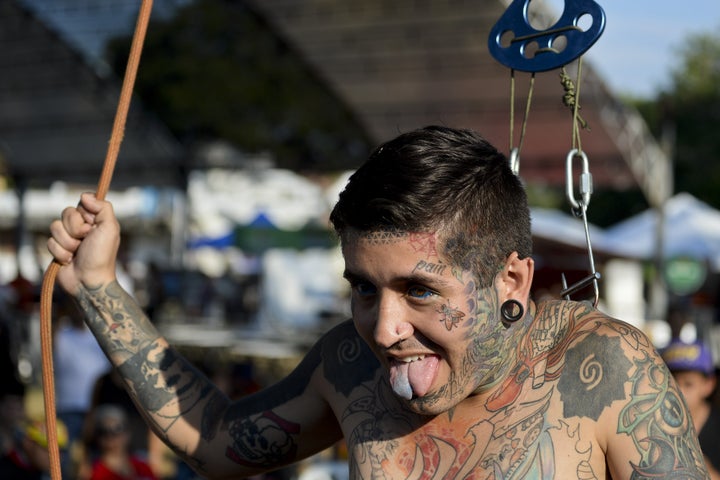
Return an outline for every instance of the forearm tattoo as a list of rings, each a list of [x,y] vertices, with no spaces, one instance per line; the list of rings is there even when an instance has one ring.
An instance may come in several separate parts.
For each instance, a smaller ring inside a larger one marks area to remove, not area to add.
[[[154,423],[158,432],[167,440],[169,429],[182,417],[199,407],[200,435],[204,441],[212,441],[222,429],[228,434],[230,443],[225,446],[225,456],[239,465],[265,469],[293,460],[297,446],[293,437],[299,430],[299,426],[286,421],[267,409],[269,405],[251,401],[230,409],[227,397],[212,386],[211,382],[189,362],[162,342],[159,334],[133,300],[116,282],[103,288],[84,291],[79,300],[81,308],[88,314],[88,324],[95,333],[102,347],[114,362],[129,388],[131,394],[143,408],[148,419]],[[204,471],[205,464],[195,458],[189,457],[187,447],[176,443],[171,447],[200,471]],[[283,400],[277,398],[269,402],[273,406]]]
[[[121,363],[137,353],[159,338],[159,334],[137,304],[122,288],[116,281],[105,286],[92,289],[81,289],[77,301],[81,309],[86,313],[88,326],[95,334],[101,347],[116,365]]]
[[[215,389],[210,382],[189,362],[163,343],[159,342],[160,335],[134,300],[114,281],[105,287],[84,290],[78,299],[81,308],[87,313],[89,326],[96,335],[101,346],[119,370],[136,400],[140,403],[161,432],[165,433],[181,416],[192,410],[202,401],[208,398]]]

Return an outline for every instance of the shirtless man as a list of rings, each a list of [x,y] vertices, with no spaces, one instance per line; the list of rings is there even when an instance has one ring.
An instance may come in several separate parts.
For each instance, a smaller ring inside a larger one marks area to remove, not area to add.
[[[115,279],[115,257],[121,235],[110,204],[85,193],[78,207],[68,208],[52,226],[47,248],[62,265],[57,282],[76,298],[103,349],[125,379],[128,388],[155,432],[201,474],[210,478],[242,478],[301,460],[346,438],[351,479],[501,479],[703,478],[707,476],[694,428],[673,378],[647,337],[632,326],[607,317],[587,304],[559,300],[536,304],[530,297],[533,268],[529,211],[523,186],[498,151],[471,131],[431,127],[407,133],[379,147],[350,180],[331,216],[345,259],[345,276],[352,286],[352,319],[325,333],[290,376],[258,393],[232,403],[171,347]]]

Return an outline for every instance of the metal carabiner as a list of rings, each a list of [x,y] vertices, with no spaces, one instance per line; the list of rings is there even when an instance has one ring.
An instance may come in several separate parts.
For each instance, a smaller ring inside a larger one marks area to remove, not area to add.
[[[605,12],[594,0],[566,0],[561,17],[553,26],[545,30],[538,30],[531,26],[528,17],[529,0],[514,0],[490,31],[488,42],[490,52],[501,64],[516,70],[528,72],[541,72],[567,65],[588,50],[603,33],[605,26]],[[584,31],[579,24],[582,17],[584,23],[588,15],[592,20],[592,24]],[[562,40],[566,40],[564,46]]]
[[[579,212],[584,209],[589,205],[593,189],[592,175],[589,170],[589,164],[588,159],[585,153],[576,149],[571,149],[566,158],[566,193],[567,199],[573,208],[574,212],[579,216]],[[580,157],[582,161],[582,172],[580,176],[579,188],[582,200],[582,206],[575,197],[573,183],[573,161],[576,156]]]
[[[589,170],[589,162],[586,154],[578,149],[571,149],[566,158],[566,195],[569,202],[575,215],[582,218],[588,255],[590,274],[584,278],[572,285],[568,287],[564,274],[562,274],[562,287],[561,296],[570,301],[570,296],[580,290],[592,284],[594,293],[593,307],[597,307],[599,300],[599,288],[598,281],[601,276],[596,270],[587,217],[587,208],[590,202],[593,187],[592,182],[592,176]],[[573,182],[573,161],[575,157],[580,157],[582,161],[582,172],[580,176],[579,188],[581,197],[579,202],[575,197]]]

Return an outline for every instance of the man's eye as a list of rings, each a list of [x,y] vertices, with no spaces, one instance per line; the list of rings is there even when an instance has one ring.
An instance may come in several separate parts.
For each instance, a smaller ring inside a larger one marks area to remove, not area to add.
[[[376,288],[373,284],[366,282],[359,282],[353,285],[354,290],[361,296],[368,296],[376,294]]]
[[[436,293],[424,287],[418,286],[414,286],[409,288],[407,293],[410,297],[424,299],[430,297]]]

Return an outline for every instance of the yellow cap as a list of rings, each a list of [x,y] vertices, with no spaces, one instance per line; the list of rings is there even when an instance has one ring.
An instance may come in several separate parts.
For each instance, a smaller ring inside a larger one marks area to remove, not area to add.
[[[44,448],[48,447],[48,442],[46,426],[44,421],[35,420],[26,422],[23,430],[26,436],[34,442]],[[68,439],[68,434],[67,429],[63,422],[56,418],[57,437],[58,447],[63,448],[67,445]]]

